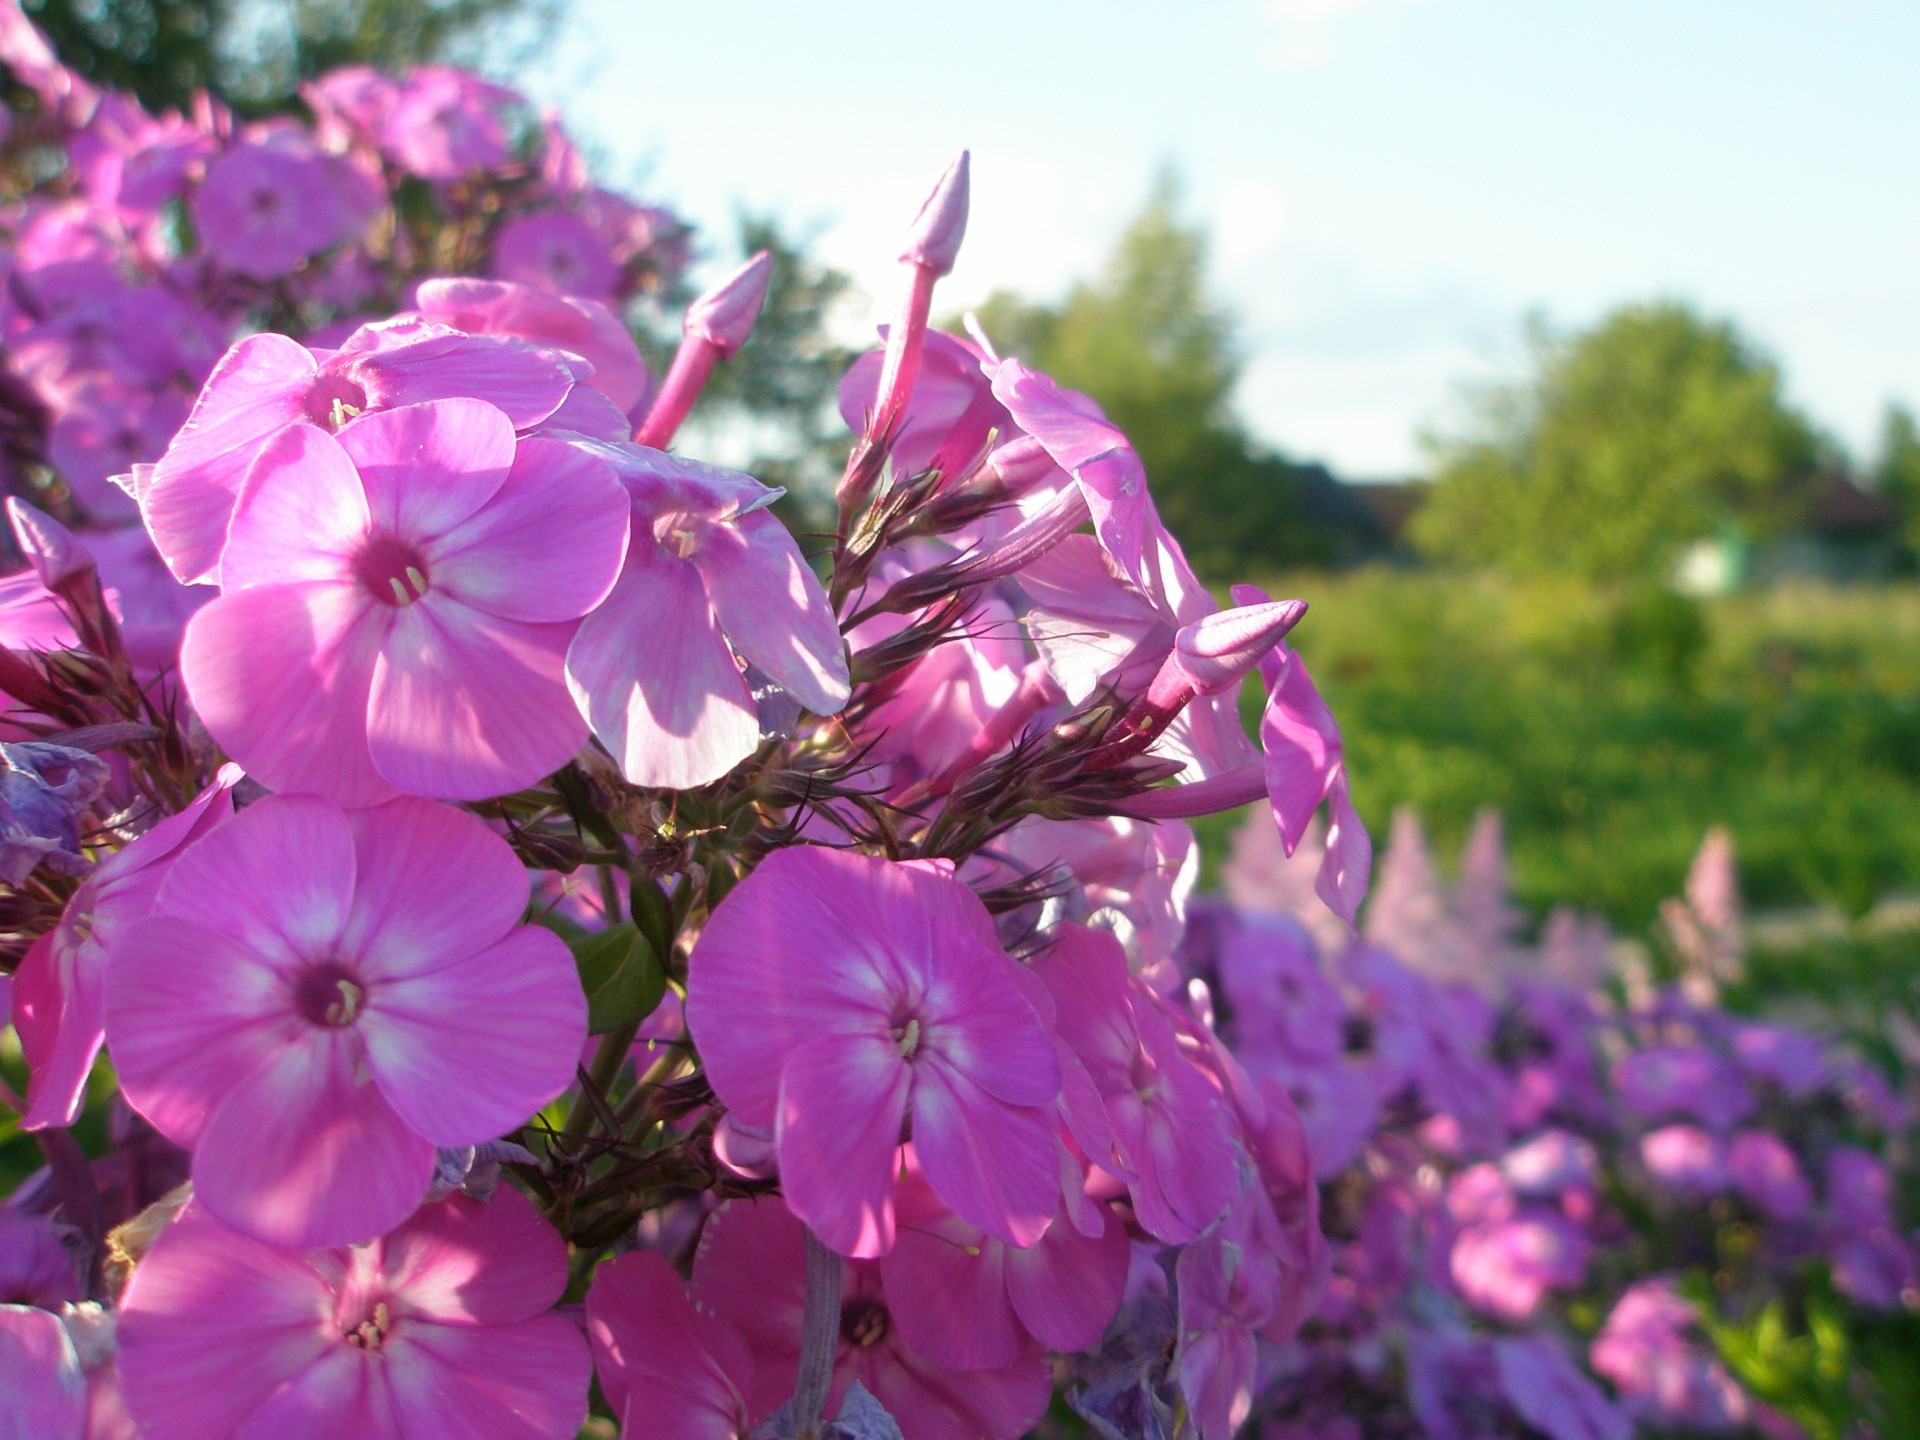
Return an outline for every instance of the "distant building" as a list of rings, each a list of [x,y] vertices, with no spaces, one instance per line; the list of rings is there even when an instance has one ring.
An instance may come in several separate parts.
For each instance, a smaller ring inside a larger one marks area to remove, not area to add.
[[[1732,530],[1694,543],[1683,552],[1676,566],[1675,583],[1684,592],[1700,595],[1725,593],[1743,585],[1772,585],[1793,580],[1815,580],[1837,584],[1880,583],[1900,575],[1905,558],[1898,534],[1900,513],[1887,498],[1862,489],[1840,472],[1828,471],[1811,478],[1813,492],[1799,526],[1755,542]]]

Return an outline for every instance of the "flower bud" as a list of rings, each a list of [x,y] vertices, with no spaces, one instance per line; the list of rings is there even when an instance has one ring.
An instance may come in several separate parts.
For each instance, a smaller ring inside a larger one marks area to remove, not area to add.
[[[970,155],[964,149],[945,171],[917,215],[901,257],[902,261],[927,269],[939,278],[950,274],[965,234],[970,198]]]
[[[686,313],[683,328],[685,335],[704,341],[716,350],[720,359],[730,358],[747,340],[762,310],[770,282],[772,261],[769,252],[760,250],[724,280],[693,301]]]
[[[1216,695],[1237,686],[1305,614],[1308,607],[1305,601],[1294,600],[1242,606],[1212,614],[1179,629],[1172,660],[1197,695]]]
[[[7,497],[6,504],[8,518],[21,550],[46,589],[58,593],[74,580],[96,568],[93,557],[64,525],[18,497]]]

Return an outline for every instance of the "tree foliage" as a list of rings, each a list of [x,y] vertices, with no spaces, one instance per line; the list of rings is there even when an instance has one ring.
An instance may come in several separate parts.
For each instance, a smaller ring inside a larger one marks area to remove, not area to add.
[[[1687,543],[1730,527],[1761,535],[1791,522],[1809,490],[1805,480],[1822,455],[1822,440],[1810,422],[1784,399],[1778,368],[1728,321],[1704,317],[1680,302],[1621,306],[1584,335],[1558,336],[1536,321],[1530,329],[1535,373],[1517,384],[1490,388],[1472,397],[1470,422],[1461,433],[1428,438],[1436,475],[1431,497],[1411,522],[1415,542],[1435,557],[1522,573],[1571,572],[1599,578],[1659,576]]]
[[[1207,292],[1207,249],[1205,231],[1181,219],[1177,181],[1169,172],[1158,179],[1145,208],[1124,233],[1099,276],[1075,286],[1062,304],[1050,307],[997,291],[979,307],[980,319],[997,346],[1095,398],[1140,452],[1162,513],[1202,574],[1216,577],[1292,563],[1331,560],[1331,537],[1304,521],[1303,494],[1314,481],[1331,486],[1325,474],[1294,465],[1255,443],[1234,416],[1230,403],[1240,361],[1231,318]]]
[[[271,108],[288,102],[300,81],[339,65],[365,63],[396,71],[430,60],[479,60],[478,45],[489,45],[486,69],[497,72],[513,61],[513,37],[526,41],[550,31],[561,13],[561,0],[24,0],[28,15],[45,31],[64,61],[100,86],[133,91],[149,109],[183,108],[201,88],[248,109]]]

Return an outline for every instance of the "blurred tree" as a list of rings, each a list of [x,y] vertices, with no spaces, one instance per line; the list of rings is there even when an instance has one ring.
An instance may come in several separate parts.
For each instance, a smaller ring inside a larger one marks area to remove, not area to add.
[[[1523,573],[1570,572],[1598,578],[1662,576],[1686,544],[1731,526],[1759,535],[1789,524],[1810,493],[1805,480],[1822,458],[1823,442],[1811,423],[1783,398],[1779,370],[1727,321],[1704,318],[1680,302],[1621,306],[1584,335],[1557,336],[1536,318],[1528,326],[1536,373],[1519,384],[1489,388],[1470,397],[1472,416],[1464,433],[1426,438],[1435,466],[1434,490],[1409,527],[1417,544],[1436,557]]]
[[[1870,478],[1874,486],[1899,508],[1901,516],[1901,539],[1910,551],[1920,552],[1920,423],[1904,404],[1888,404],[1883,420],[1878,454]]]
[[[549,35],[561,15],[562,0],[25,0],[26,13],[46,32],[63,60],[99,85],[131,90],[152,110],[183,107],[203,87],[246,109],[274,108],[290,100],[299,82],[340,64],[369,63],[395,71],[429,60],[478,61],[486,44],[485,69],[497,74],[511,68],[517,54]]]
[[[1287,563],[1324,563],[1336,557],[1337,539],[1330,529],[1305,523],[1304,512],[1310,490],[1338,505],[1339,489],[1319,468],[1297,466],[1255,443],[1231,412],[1231,393],[1240,369],[1231,318],[1206,293],[1206,235],[1180,218],[1178,180],[1169,170],[1160,175],[1141,214],[1130,224],[1098,278],[1077,285],[1057,308],[1033,303],[1007,292],[994,292],[977,311],[996,347],[1093,396],[1139,450],[1162,514],[1203,576],[1237,576]]]

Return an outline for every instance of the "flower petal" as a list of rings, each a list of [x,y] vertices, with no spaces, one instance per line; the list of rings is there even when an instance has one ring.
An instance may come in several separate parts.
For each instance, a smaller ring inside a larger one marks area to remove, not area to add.
[[[275,1245],[301,1249],[364,1243],[398,1226],[424,1199],[435,1165],[434,1148],[401,1120],[365,1071],[359,1038],[349,1029],[328,1033],[310,1028],[228,1093],[211,1114],[196,1146],[192,1166],[196,1198],[229,1226]]]
[[[171,916],[132,922],[116,936],[113,961],[107,972],[105,1022],[121,1086],[129,1103],[168,1138],[189,1147],[198,1142],[208,1117],[225,1097],[300,1033],[283,975],[235,939],[188,919]]]
[[[260,781],[282,791],[312,791],[351,805],[373,805],[393,797],[397,790],[374,769],[366,738],[367,704],[385,623],[355,585],[295,584],[268,586],[225,594],[200,610],[189,620],[182,645],[181,671],[193,708],[222,747]]]
[[[605,602],[582,622],[567,655],[567,678],[575,701],[595,733],[619,761],[628,779],[639,785],[683,789],[716,781],[753,752],[759,742],[759,725],[747,685],[715,622],[700,576],[688,562],[656,554],[636,564],[631,557],[626,571]]]
[[[570,1440],[585,1420],[592,1369],[587,1343],[574,1322],[547,1314],[511,1325],[481,1326],[422,1324],[397,1331],[382,1354],[389,1366],[398,1437],[460,1436],[480,1440]]]
[[[458,398],[431,401],[365,414],[339,430],[338,441],[357,467],[375,526],[418,543],[442,534],[481,510],[500,489],[514,460],[513,424],[503,412],[482,400]]]
[[[587,1033],[586,1003],[566,944],[550,931],[526,925],[470,959],[379,983],[370,990],[358,1027],[367,1044],[367,1062],[387,1101],[414,1131],[440,1146],[476,1145],[513,1129],[566,1088],[573,1078]]]
[[[699,563],[715,613],[731,646],[815,714],[835,714],[849,698],[849,673],[845,647],[830,602],[789,532],[775,516],[761,509],[709,528]]]
[[[1054,1131],[1048,1111],[1000,1102],[959,1072],[934,1062],[916,1066],[912,1105],[912,1137],[929,1185],[960,1217],[1016,1246],[1032,1245],[1042,1236],[1059,1208],[1059,1182]]]
[[[503,1185],[488,1202],[458,1196],[421,1208],[409,1222],[383,1240],[381,1253],[384,1276],[395,1297],[395,1314],[450,1324],[500,1325],[534,1318],[558,1303],[567,1284],[567,1249],[564,1241],[519,1191]]]
[[[492,617],[445,597],[433,595],[401,610],[374,668],[367,719],[368,746],[379,774],[402,791],[445,799],[477,800],[525,789],[565,763],[586,738],[587,730],[566,689],[562,668],[573,625],[536,625]]]
[[[881,1035],[869,1037],[827,1037],[799,1046],[790,1053],[783,1068],[776,1139],[783,1192],[789,1208],[829,1247],[846,1256],[869,1257],[886,1253],[894,1243],[893,1187],[908,1092],[908,1070],[896,1047]]]
[[[347,815],[355,866],[354,905],[339,944],[369,978],[388,979],[428,971],[471,956],[502,938],[524,915],[531,890],[526,871],[509,846],[469,812],[410,796]]]
[[[308,423],[288,426],[262,448],[237,499],[221,559],[220,578],[223,591],[308,581],[354,583],[353,557],[364,545],[372,524],[363,484],[344,448],[330,435]]]
[[[117,1332],[119,1376],[127,1406],[151,1440],[198,1440],[231,1435],[264,1401],[339,1344],[331,1325],[335,1298],[327,1277],[306,1256],[255,1241],[224,1226],[197,1204],[164,1232],[133,1273],[121,1302]]]
[[[462,603],[494,615],[533,623],[577,620],[605,599],[621,573],[630,525],[630,501],[609,465],[575,446],[544,438],[520,440],[513,466],[502,488],[484,508],[434,541],[424,551],[432,581]]]

